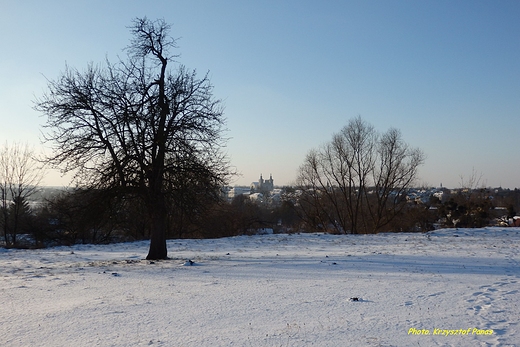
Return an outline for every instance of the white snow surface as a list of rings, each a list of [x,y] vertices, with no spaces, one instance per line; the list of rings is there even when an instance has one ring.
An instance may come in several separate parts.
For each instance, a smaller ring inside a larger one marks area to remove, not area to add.
[[[147,253],[148,242],[140,242],[103,245],[79,245],[36,250],[0,249],[0,346],[430,346],[520,346],[520,273],[519,260],[520,228],[485,228],[481,229],[445,229],[427,233],[406,233],[367,235],[287,234],[248,236],[201,240],[169,240],[168,245],[170,260],[150,262],[143,259]],[[492,335],[476,334],[486,331]]]

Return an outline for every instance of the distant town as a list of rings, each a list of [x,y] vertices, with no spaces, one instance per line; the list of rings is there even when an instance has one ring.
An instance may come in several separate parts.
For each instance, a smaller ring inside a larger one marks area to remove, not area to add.
[[[449,205],[452,209],[459,207],[460,203],[454,206],[456,200],[462,200],[470,203],[473,199],[473,204],[481,205],[478,209],[482,210],[482,203],[486,202],[490,212],[489,225],[504,226],[520,226],[520,204],[520,189],[481,187],[445,188],[442,184],[438,187],[424,187],[412,188],[408,190],[406,198],[409,204],[426,207],[431,211],[442,210],[443,206]],[[276,186],[272,173],[266,180],[261,173],[257,181],[252,181],[250,185],[226,186],[222,188],[222,197],[229,203],[239,197],[246,199],[255,204],[268,208],[277,208],[284,202],[290,202],[296,205],[303,192],[301,187],[289,186]],[[60,195],[67,188],[59,187],[41,187],[28,199],[30,207],[37,210],[48,200]],[[435,225],[441,227],[447,227],[446,220],[441,218]],[[456,223],[450,226],[457,227]]]
[[[489,211],[489,225],[500,226],[520,226],[520,216],[516,216],[520,211],[520,189],[476,187],[445,188],[441,183],[439,187],[428,187],[412,188],[407,191],[406,199],[410,205],[422,206],[431,211],[445,211],[450,208],[455,210],[447,213],[448,217],[463,212],[474,214],[463,204],[476,205],[481,215],[486,206]],[[301,187],[289,186],[276,186],[272,174],[266,180],[261,173],[258,181],[254,181],[248,186],[227,186],[223,188],[223,196],[230,202],[239,196],[247,198],[252,202],[273,208],[285,201],[291,201],[297,204],[298,198],[303,192]],[[447,222],[446,217],[439,216],[439,220],[434,223],[434,227],[457,227],[457,218]]]

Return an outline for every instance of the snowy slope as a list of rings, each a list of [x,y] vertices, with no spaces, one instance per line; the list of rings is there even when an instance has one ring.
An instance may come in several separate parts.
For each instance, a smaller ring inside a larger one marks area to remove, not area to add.
[[[148,242],[105,245],[81,245],[40,250],[0,250],[0,346],[340,346],[520,346],[520,251],[520,229],[483,229],[446,229],[425,234],[331,235],[317,234],[246,236],[211,240],[171,240],[168,245],[171,261],[150,262],[142,259],[147,253]]]

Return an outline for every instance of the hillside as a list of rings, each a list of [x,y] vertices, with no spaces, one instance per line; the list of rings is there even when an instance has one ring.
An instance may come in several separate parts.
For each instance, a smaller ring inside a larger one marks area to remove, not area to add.
[[[0,345],[13,346],[335,346],[512,346],[520,340],[520,282],[520,228],[487,228],[483,229],[444,229],[428,233],[363,235],[285,234],[200,240],[172,240],[168,242],[171,260],[156,262],[145,261],[147,242],[100,245],[82,245],[35,250],[0,249],[0,289],[2,304],[0,312]]]

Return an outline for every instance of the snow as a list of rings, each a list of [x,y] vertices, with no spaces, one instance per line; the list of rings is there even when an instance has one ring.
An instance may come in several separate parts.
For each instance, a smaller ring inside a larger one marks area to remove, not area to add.
[[[520,299],[519,228],[487,228],[483,229],[445,229],[427,233],[381,234],[371,235],[283,234],[248,236],[203,240],[168,240],[170,260],[150,262],[142,259],[147,254],[148,242],[140,242],[105,245],[80,245],[37,250],[0,250],[0,345],[7,346],[512,346],[520,345]]]

